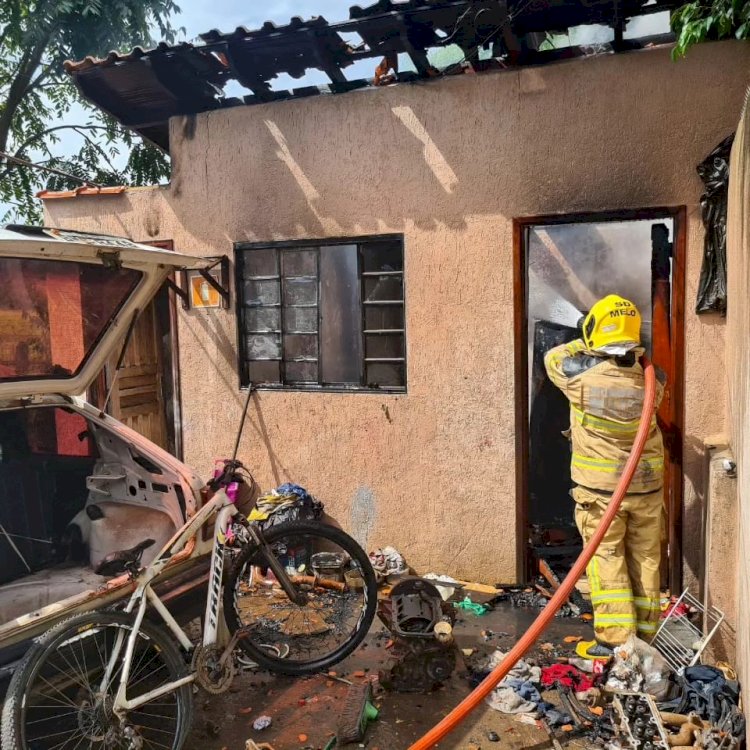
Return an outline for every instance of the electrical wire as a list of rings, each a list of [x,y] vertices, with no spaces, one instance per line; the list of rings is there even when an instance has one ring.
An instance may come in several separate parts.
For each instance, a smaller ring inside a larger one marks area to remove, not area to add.
[[[23,166],[45,171],[77,181],[83,184],[98,188],[104,187],[103,185],[80,177],[66,171],[40,164],[0,151],[0,158],[4,158],[10,162]]]
[[[462,59],[448,66],[442,71],[439,72],[439,77],[449,75],[448,71],[461,66],[479,53],[479,49],[500,32],[519,15],[523,12],[532,4],[533,0],[527,0],[524,4],[511,13],[481,41],[474,46],[473,50],[465,54]],[[472,8],[470,5],[457,20],[454,29],[449,36],[445,40],[441,40],[441,47],[445,47],[454,38],[458,31],[459,24]],[[483,8],[477,11],[474,21],[476,21],[480,14],[486,8]]]

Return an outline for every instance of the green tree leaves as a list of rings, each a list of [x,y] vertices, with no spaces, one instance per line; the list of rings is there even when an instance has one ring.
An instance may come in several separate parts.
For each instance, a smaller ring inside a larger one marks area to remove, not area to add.
[[[684,56],[690,46],[701,42],[729,38],[746,39],[750,38],[750,0],[694,0],[673,11],[671,18],[672,29],[677,35],[677,42],[672,54],[674,59]]]
[[[1,0],[0,5],[0,151],[66,171],[85,179],[107,185],[117,184],[138,185],[158,182],[169,176],[168,159],[160,150],[121,128],[117,123],[82,99],[62,67],[66,59],[78,60],[88,55],[105,56],[110,50],[153,45],[152,30],[163,40],[172,43],[178,30],[172,26],[171,18],[180,11],[174,0]],[[41,188],[60,189],[76,187],[81,183],[59,176],[47,177],[44,172],[13,164],[0,155],[0,202],[12,206],[3,218],[38,223],[42,216],[33,194]],[[74,153],[62,156],[62,137],[68,146],[75,144]]]

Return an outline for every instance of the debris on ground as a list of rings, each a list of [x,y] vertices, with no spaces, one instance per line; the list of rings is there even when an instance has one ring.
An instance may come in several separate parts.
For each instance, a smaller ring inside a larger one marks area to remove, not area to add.
[[[396,582],[399,578],[409,573],[409,568],[403,556],[398,550],[391,546],[386,546],[369,553],[369,557],[379,583],[386,581],[390,583]]]
[[[275,750],[270,744],[266,743],[257,744],[251,739],[247,739],[245,746],[245,750]]]
[[[459,609],[467,611],[478,616],[484,615],[489,610],[489,606],[485,604],[480,604],[473,602],[470,596],[466,595],[462,601],[454,602],[453,606]]]
[[[428,579],[402,578],[381,589],[378,606],[382,628],[371,631],[366,646],[333,670],[307,678],[262,678],[273,680],[280,697],[271,698],[267,687],[257,694],[244,690],[234,698],[228,715],[242,734],[231,738],[231,722],[216,721],[220,737],[203,722],[192,745],[208,749],[272,750],[272,746],[295,748],[348,748],[348,737],[362,737],[352,741],[372,748],[405,747],[429,728],[433,717],[448,711],[504,659],[506,653],[548,600],[535,586],[503,585],[475,593],[476,585],[436,574]],[[585,611],[579,618],[552,621],[543,638],[486,699],[488,706],[467,743],[483,748],[499,746],[508,731],[508,747],[546,745],[553,749],[584,747],[599,750],[670,750],[690,747],[696,750],[739,750],[745,727],[737,676],[731,664],[695,665],[676,671],[658,649],[634,637],[614,651],[611,658],[585,659],[575,656],[576,645],[592,636]],[[264,730],[272,745],[244,739],[249,724],[261,732],[253,716],[264,711],[273,716],[273,726]],[[664,600],[664,612],[699,624],[699,612],[678,598]],[[633,713],[624,729],[615,701]],[[538,585],[550,592],[553,586],[546,580]],[[383,721],[370,723],[380,709]],[[483,609],[482,619],[473,614],[474,607]],[[336,721],[344,703],[350,708]],[[629,695],[645,696],[628,704]],[[642,711],[653,702],[644,722]],[[356,696],[345,701],[348,688]],[[400,694],[385,692],[386,685]],[[463,662],[466,672],[457,669]]]
[[[625,643],[614,649],[614,655],[605,686],[612,691],[648,692],[658,700],[668,699],[672,684],[669,679],[671,672],[669,665],[661,654],[646,642],[633,635]]]
[[[462,585],[458,580],[446,575],[439,575],[435,573],[429,573],[421,577],[432,582],[435,586],[440,594],[443,601],[447,601],[452,598],[457,589],[464,587]]]
[[[541,684],[545,687],[549,688],[559,684],[574,688],[578,692],[587,691],[594,686],[593,680],[587,675],[572,665],[556,664],[542,668],[541,677]]]
[[[338,729],[336,735],[342,745],[355,742],[361,742],[364,738],[369,723],[377,719],[379,712],[372,702],[371,686],[369,682],[358,685],[354,685],[349,688],[339,719]]]
[[[505,714],[525,714],[534,719],[542,717],[553,727],[572,721],[571,717],[560,711],[552,704],[543,699],[538,686],[541,686],[542,668],[521,659],[488,696],[486,701],[493,709]],[[482,669],[481,676],[485,676],[503,661],[506,655],[502,650],[496,650],[491,656]]]
[[[512,606],[520,608],[539,609],[546,607],[550,597],[538,589],[545,589],[545,579],[540,578],[534,580],[531,587],[512,586],[503,588],[502,592],[498,592],[497,603],[509,602]],[[589,612],[582,612],[581,607],[567,603],[563,604],[556,613],[554,617],[569,617],[580,616],[585,619]]]
[[[393,645],[390,651],[388,663],[379,673],[380,684],[387,689],[402,692],[429,692],[439,687],[452,675],[456,664],[457,650],[453,636],[453,627],[455,623],[455,610],[444,601],[438,589],[431,581],[420,578],[406,578],[392,588],[388,597],[380,600],[377,609],[378,617],[393,636]]]
[[[271,726],[272,722],[272,717],[265,715],[263,715],[254,720],[253,725],[253,729],[257,731],[261,731],[266,729]]]

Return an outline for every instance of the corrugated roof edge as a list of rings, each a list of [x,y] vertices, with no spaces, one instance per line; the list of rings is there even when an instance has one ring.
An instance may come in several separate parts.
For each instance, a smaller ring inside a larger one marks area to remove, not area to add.
[[[107,67],[122,62],[131,62],[156,53],[183,51],[194,51],[198,53],[209,54],[204,48],[196,48],[193,44],[186,42],[181,42],[175,45],[171,45],[161,41],[155,47],[146,49],[140,46],[136,46],[129,52],[124,54],[114,51],[109,52],[106,56],[101,58],[89,56],[77,61],[69,60],[64,61],[63,68],[69,74],[81,72],[94,67]],[[214,58],[215,62],[220,63],[219,58]]]
[[[42,190],[36,193],[36,197],[43,200],[62,199],[84,196],[111,195],[118,195],[123,193],[127,190],[127,186],[108,186],[102,187],[82,186],[73,190],[61,191]]]

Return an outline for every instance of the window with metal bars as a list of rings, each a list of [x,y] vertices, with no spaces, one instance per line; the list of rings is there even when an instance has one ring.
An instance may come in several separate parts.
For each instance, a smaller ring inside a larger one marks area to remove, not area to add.
[[[369,389],[405,391],[406,381],[403,264],[403,238],[398,235],[346,240],[260,244],[236,243],[236,259],[241,383],[273,388],[308,389]]]

